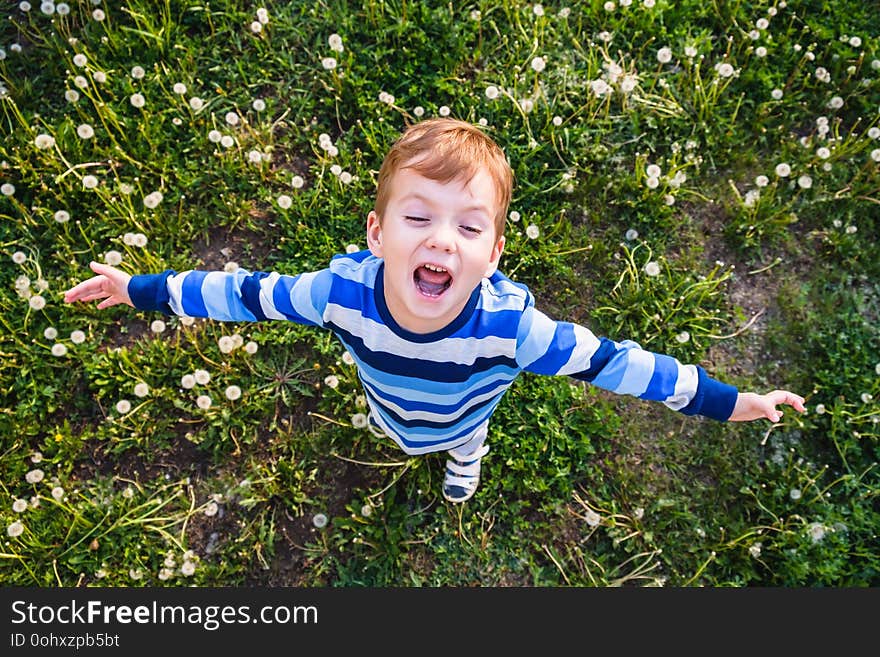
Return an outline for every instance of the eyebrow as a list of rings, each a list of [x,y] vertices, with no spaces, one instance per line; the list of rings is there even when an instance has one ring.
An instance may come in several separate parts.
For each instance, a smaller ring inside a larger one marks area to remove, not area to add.
[[[434,204],[433,200],[417,192],[412,192],[403,196],[400,200],[401,203],[411,200],[416,200],[424,202],[430,205]],[[486,205],[477,203],[463,208],[462,211],[467,212],[474,210],[482,212],[491,218],[492,214]]]

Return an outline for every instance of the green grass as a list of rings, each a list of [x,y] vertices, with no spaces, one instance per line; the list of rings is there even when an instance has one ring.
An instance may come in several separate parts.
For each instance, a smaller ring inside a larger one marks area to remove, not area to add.
[[[0,574],[4,586],[295,585],[308,586],[876,586],[880,431],[880,175],[880,53],[874,8],[862,2],[680,2],[550,5],[516,2],[270,2],[261,32],[252,3],[133,0],[122,5],[73,2],[64,16],[7,8],[0,29],[0,278]],[[320,268],[350,244],[362,246],[381,157],[406,123],[446,113],[482,124],[507,152],[517,177],[502,271],[531,287],[543,311],[696,364],[744,390],[791,389],[808,397],[808,415],[740,425],[683,417],[659,405],[606,393],[563,378],[520,377],[495,412],[480,492],[465,505],[449,505],[439,494],[444,455],[411,457],[352,423],[365,407],[355,372],[330,334],[291,324],[228,324],[63,304],[62,292],[89,274],[88,261],[121,257],[120,267],[133,273],[227,265],[292,273]],[[182,378],[205,370],[209,380],[182,388]],[[343,52],[330,48],[331,33],[342,36]]]

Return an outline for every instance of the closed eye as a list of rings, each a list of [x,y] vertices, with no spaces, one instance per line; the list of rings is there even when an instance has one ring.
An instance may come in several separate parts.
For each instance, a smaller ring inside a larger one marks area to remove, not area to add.
[[[405,216],[406,221],[421,222],[426,222],[429,220],[423,217],[411,216]]]
[[[467,232],[471,233],[475,235],[479,235],[482,233],[482,229],[476,226],[462,225],[461,228]]]

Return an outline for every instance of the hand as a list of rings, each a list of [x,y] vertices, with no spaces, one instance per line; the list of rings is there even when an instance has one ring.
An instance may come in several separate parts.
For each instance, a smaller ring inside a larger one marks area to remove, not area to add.
[[[780,404],[792,406],[796,410],[802,413],[806,411],[802,397],[786,390],[775,390],[763,395],[749,392],[738,394],[737,400],[729,421],[748,421],[765,418],[777,423],[781,418],[783,413],[775,407]]]
[[[104,309],[122,303],[134,307],[128,293],[128,286],[131,276],[124,272],[113,267],[92,261],[89,267],[98,275],[81,282],[64,293],[64,302],[69,303],[80,301],[91,301],[99,299],[104,299],[97,305],[97,309]]]

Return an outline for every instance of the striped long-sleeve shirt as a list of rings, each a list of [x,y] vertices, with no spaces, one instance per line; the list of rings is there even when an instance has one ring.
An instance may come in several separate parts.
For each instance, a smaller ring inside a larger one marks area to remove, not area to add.
[[[457,318],[443,329],[427,334],[416,334],[399,327],[385,304],[383,289],[383,260],[365,252],[335,256],[324,270],[294,275],[238,270],[234,272],[185,271],[133,276],[128,290],[133,303],[138,309],[226,321],[287,320],[329,329],[340,339],[355,361],[373,421],[409,455],[452,449],[467,442],[491,415],[507,389],[523,370],[544,375],[568,375],[613,392],[663,402],[667,407],[688,415],[700,414],[721,421],[729,419],[737,397],[737,388],[713,379],[699,366],[682,364],[675,358],[645,350],[630,340],[619,342],[594,335],[588,328],[572,323],[553,320],[535,308],[533,296],[527,287],[497,273],[482,280]]]

